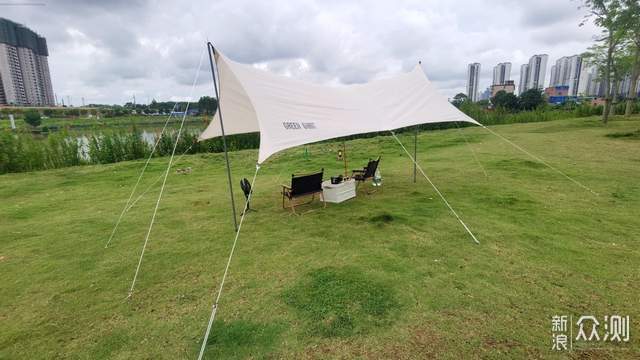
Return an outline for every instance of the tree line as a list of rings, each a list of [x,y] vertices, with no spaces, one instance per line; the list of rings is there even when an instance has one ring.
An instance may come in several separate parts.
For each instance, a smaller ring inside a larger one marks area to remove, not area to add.
[[[513,93],[509,93],[503,90],[498,91],[490,100],[482,100],[476,103],[481,106],[488,107],[490,104],[493,108],[497,108],[514,112],[523,110],[524,111],[529,111],[537,109],[546,104],[546,101],[541,90],[539,89],[530,89],[517,96]],[[462,104],[469,101],[468,96],[462,93],[457,93],[451,102],[456,107],[461,108]]]
[[[604,98],[605,102],[602,117],[602,122],[607,123],[611,111],[619,97],[618,91],[620,82],[628,75],[631,79],[631,91],[626,100],[625,116],[630,116],[635,105],[640,77],[640,2],[636,0],[583,0],[583,8],[588,11],[580,26],[591,20],[601,29],[600,34],[594,39],[595,43],[582,56],[589,64],[597,66],[598,76],[603,83],[605,91]]]
[[[173,112],[183,112],[188,109],[190,113],[200,115],[212,115],[216,112],[218,103],[216,98],[207,96],[203,96],[196,102],[181,102],[169,101],[159,102],[154,100],[147,104],[135,104],[131,102],[121,105],[90,104],[85,107],[71,107],[29,108],[5,107],[0,109],[0,118],[7,117],[10,113],[17,117],[23,116],[33,118],[37,115],[52,118],[71,118],[92,116],[109,118],[114,117],[126,116],[134,114],[153,115],[167,115]]]
[[[135,104],[131,102],[128,102],[122,107],[130,112],[134,111],[139,114],[168,114],[172,112],[183,112],[189,110],[199,114],[210,115],[214,114],[217,108],[217,99],[209,96],[203,96],[196,102],[179,102],[171,101],[159,102],[154,99],[148,104]]]

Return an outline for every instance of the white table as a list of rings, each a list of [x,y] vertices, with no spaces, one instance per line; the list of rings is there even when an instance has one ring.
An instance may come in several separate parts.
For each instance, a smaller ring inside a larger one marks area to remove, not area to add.
[[[356,196],[356,181],[353,179],[349,179],[344,181],[339,184],[331,184],[330,180],[325,181],[322,183],[323,193],[323,197],[325,202],[336,203],[340,203]]]

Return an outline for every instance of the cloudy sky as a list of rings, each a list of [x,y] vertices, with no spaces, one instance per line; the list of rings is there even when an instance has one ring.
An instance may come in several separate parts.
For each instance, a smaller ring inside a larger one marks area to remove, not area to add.
[[[70,97],[74,105],[80,105],[82,96],[89,103],[125,103],[135,94],[137,102],[144,103],[149,99],[166,100],[184,100],[189,96],[207,38],[230,58],[278,73],[320,83],[341,84],[358,83],[408,70],[421,60],[426,73],[443,94],[450,97],[464,90],[467,63],[474,62],[482,63],[480,88],[490,85],[492,67],[499,62],[512,61],[511,79],[519,81],[519,68],[532,54],[547,53],[552,63],[561,56],[581,53],[590,45],[597,30],[592,24],[578,27],[585,10],[579,10],[580,0],[467,0],[371,1],[353,2],[333,0],[248,1],[236,0],[225,1],[195,0],[189,2],[129,0],[44,1],[45,6],[2,6],[1,16],[26,25],[47,38],[50,54],[49,60],[54,89],[59,99]],[[193,96],[211,95],[211,78],[204,63]]]

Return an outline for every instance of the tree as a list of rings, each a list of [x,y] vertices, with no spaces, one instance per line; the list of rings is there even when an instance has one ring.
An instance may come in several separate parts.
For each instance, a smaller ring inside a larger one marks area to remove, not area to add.
[[[633,104],[637,98],[637,90],[640,85],[640,3],[636,0],[626,0],[625,3],[626,7],[625,12],[625,21],[629,26],[628,36],[630,40],[630,47],[633,48],[633,63],[631,75],[631,80],[630,93],[627,99],[625,112],[625,116],[631,116]]]
[[[619,84],[630,71],[633,62],[632,57],[628,50],[628,46],[622,47],[611,56],[611,61],[607,62],[608,52],[608,48],[606,44],[593,44],[586,52],[582,54],[583,61],[588,64],[595,65],[598,73],[598,80],[603,81],[609,72],[610,92],[612,106],[610,106],[609,115],[613,113],[614,108],[613,104],[617,101],[617,95]]]
[[[477,105],[483,108],[488,108],[490,104],[490,101],[486,99],[482,100],[480,100],[476,102]]]
[[[506,110],[513,111],[517,111],[519,108],[519,102],[517,97],[512,93],[508,93],[503,90],[499,90],[495,96],[491,98],[491,102],[495,108],[502,108]]]
[[[457,93],[459,94],[456,94],[451,102],[452,104],[458,108],[462,105],[462,103],[468,100],[468,98],[466,94],[462,93]]]
[[[625,46],[622,51],[619,51],[615,54],[613,63],[612,72],[613,84],[612,95],[612,102],[613,104],[617,103],[619,86],[620,82],[622,82],[626,75],[630,74],[633,66],[633,57],[632,50],[630,46]],[[612,105],[611,110],[612,114],[615,107]]]
[[[614,54],[617,52],[627,30],[627,25],[623,20],[627,15],[623,10],[623,3],[627,0],[584,0],[584,3],[589,12],[583,21],[580,26],[584,25],[587,19],[593,18],[595,24],[602,28],[602,35],[595,41],[604,45],[605,52],[603,68],[604,72],[603,76],[605,92],[605,104],[602,121],[606,124],[608,121],[614,87],[611,85],[612,81],[612,73],[614,69]]]
[[[525,91],[519,95],[519,100],[520,108],[524,110],[532,110],[537,108],[545,103],[545,99],[543,95],[541,90],[533,88]]]
[[[198,102],[198,106],[199,110],[207,116],[211,114],[215,114],[217,107],[218,104],[217,99],[208,96],[204,96],[200,98]]]
[[[30,110],[24,113],[24,121],[28,124],[33,127],[38,127],[41,123],[41,117],[39,112],[35,110]]]

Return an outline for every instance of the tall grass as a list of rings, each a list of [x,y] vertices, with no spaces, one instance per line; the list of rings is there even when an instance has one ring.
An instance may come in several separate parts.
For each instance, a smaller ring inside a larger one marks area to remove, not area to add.
[[[491,110],[487,110],[476,104],[469,102],[465,102],[460,106],[460,110],[471,117],[484,125],[510,124],[517,123],[540,122],[598,115],[602,115],[602,106],[592,106],[588,104],[574,104],[558,108],[553,108],[546,106],[530,111],[511,112],[501,108]]]
[[[0,173],[21,172],[50,169],[72,166],[91,164],[107,164],[123,161],[140,159],[148,157],[154,146],[144,140],[141,133],[134,127],[131,131],[95,134],[87,137],[86,146],[82,146],[81,141],[65,132],[51,134],[45,139],[38,139],[28,132],[16,132],[0,131]],[[201,142],[197,142],[197,135],[189,132],[183,132],[180,136],[175,150],[176,154],[187,153],[191,154],[207,152],[223,152],[222,139],[218,138]],[[228,136],[227,143],[229,150],[233,151],[251,148],[257,148],[259,144],[259,135],[255,133]],[[170,156],[177,138],[177,131],[162,134],[153,156]]]
[[[518,123],[538,122],[603,115],[603,105],[598,105],[594,106],[588,103],[577,104],[569,102],[561,106],[553,106],[546,104],[535,110],[514,112],[499,108],[498,109],[488,110],[478,104],[466,101],[461,104],[460,110],[474,119],[485,125],[507,124]],[[612,115],[624,115],[626,108],[626,101],[619,101],[612,106]],[[632,106],[632,113],[636,114],[640,113],[640,101],[636,101]]]
[[[51,135],[45,140],[39,140],[34,138],[31,134],[25,133],[20,133],[0,132],[0,173],[15,172],[22,172],[79,165],[83,163],[78,142],[63,133]]]

